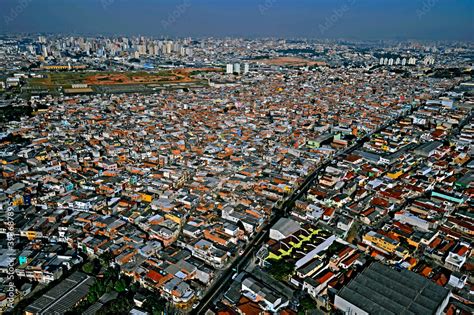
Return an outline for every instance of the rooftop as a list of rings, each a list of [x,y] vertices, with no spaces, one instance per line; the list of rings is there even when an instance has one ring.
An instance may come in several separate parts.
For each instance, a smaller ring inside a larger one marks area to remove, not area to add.
[[[438,309],[449,294],[449,290],[437,285],[429,280],[413,272],[407,270],[397,271],[379,263],[373,263],[368,267],[352,281],[339,292],[338,296],[364,310],[372,314],[389,314],[393,313],[402,314],[432,314],[436,313]]]

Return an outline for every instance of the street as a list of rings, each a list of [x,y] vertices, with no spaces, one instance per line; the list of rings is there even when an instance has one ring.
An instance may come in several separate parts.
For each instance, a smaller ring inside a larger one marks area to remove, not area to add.
[[[208,308],[213,301],[217,294],[222,292],[228,289],[232,281],[231,277],[242,265],[246,265],[255,252],[260,249],[265,240],[270,228],[282,217],[288,216],[288,214],[291,210],[291,204],[302,197],[309,189],[320,172],[334,161],[334,157],[330,157],[318,166],[303,182],[298,189],[294,190],[290,196],[286,200],[281,207],[274,207],[273,212],[274,214],[269,222],[253,239],[248,245],[242,255],[236,258],[229,268],[222,272],[222,274],[209,289],[201,301],[198,307],[191,312],[191,314],[203,314]],[[389,121],[372,132],[357,140],[355,144],[335,154],[335,158],[342,155],[348,154],[362,147],[365,142],[369,141],[372,135],[381,131],[395,122],[404,118],[413,112],[414,108],[405,114]]]

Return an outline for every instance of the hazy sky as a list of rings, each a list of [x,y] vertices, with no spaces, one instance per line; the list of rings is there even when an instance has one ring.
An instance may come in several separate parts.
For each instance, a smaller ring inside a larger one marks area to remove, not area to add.
[[[23,32],[37,32],[140,35],[167,36],[236,36],[261,37],[265,36],[286,37],[330,38],[384,39],[409,39],[474,40],[474,0],[253,0],[72,0],[0,0],[0,33]]]

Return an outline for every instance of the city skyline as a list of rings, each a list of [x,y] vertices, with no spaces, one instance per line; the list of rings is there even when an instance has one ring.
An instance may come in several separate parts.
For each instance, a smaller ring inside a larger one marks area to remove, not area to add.
[[[126,0],[87,0],[79,2],[51,0],[40,1],[32,0],[6,0],[1,3],[2,18],[0,32],[4,34],[22,33],[112,34],[181,37],[185,36],[200,37],[210,36],[221,37],[229,36],[242,37],[277,37],[282,38],[301,37],[319,39],[348,38],[346,39],[447,40],[473,41],[474,25],[473,15],[474,5],[472,1],[454,1],[436,0],[412,1],[384,1],[384,6],[373,0],[301,1],[293,2],[285,0],[240,1],[236,3],[223,3],[215,0],[195,1],[191,0],[154,2],[149,0],[130,1]]]

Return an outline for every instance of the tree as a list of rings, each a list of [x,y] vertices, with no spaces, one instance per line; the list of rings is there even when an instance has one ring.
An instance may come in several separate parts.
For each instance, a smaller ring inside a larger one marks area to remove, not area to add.
[[[95,303],[98,299],[98,297],[95,291],[91,290],[90,290],[87,295],[87,301],[91,304]]]
[[[159,296],[158,294],[152,294],[148,295],[143,305],[143,308],[149,312],[154,315],[162,314],[162,313],[165,309],[166,301]]]
[[[106,292],[109,293],[114,289],[114,282],[112,281],[107,281],[106,284]]]
[[[120,299],[113,300],[105,304],[97,313],[98,315],[107,314],[114,314],[112,315],[121,314],[128,314],[131,308],[132,308],[132,304],[131,301],[125,298],[118,298]]]
[[[117,279],[119,276],[119,272],[118,270],[111,267],[108,267],[104,272],[104,278],[108,280],[112,279],[113,280]]]
[[[92,262],[88,262],[86,263],[82,266],[82,270],[86,273],[91,274],[94,270],[94,264]]]
[[[114,290],[120,293],[124,291],[126,291],[125,290],[127,286],[124,279],[119,279],[121,280],[117,280],[114,285]]]
[[[300,304],[298,310],[298,314],[306,314],[307,311],[311,311],[316,309],[317,307],[317,306],[314,301],[310,296],[305,296],[300,300]]]
[[[134,293],[138,292],[139,288],[140,290],[140,285],[137,283],[135,282],[131,284],[130,287],[130,291]]]
[[[112,261],[114,257],[112,253],[109,251],[105,251],[104,253],[99,256],[99,260],[102,267],[106,268],[109,267],[109,266]]]
[[[281,281],[285,281],[294,273],[295,267],[293,263],[283,260],[269,260],[270,264],[271,264],[268,270],[268,271],[276,280]]]

